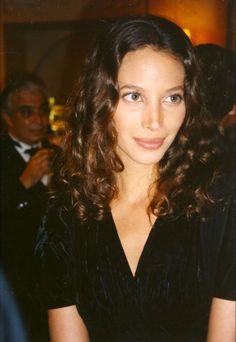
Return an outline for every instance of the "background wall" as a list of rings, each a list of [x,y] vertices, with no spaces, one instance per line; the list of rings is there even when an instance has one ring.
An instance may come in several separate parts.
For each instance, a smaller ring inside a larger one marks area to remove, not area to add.
[[[154,13],[160,13],[164,16],[174,21],[182,27],[190,29],[192,42],[196,44],[210,42],[224,46],[225,46],[226,42],[227,16],[227,8],[228,2],[220,0],[190,0],[192,1],[184,0],[163,0],[159,1],[155,0],[148,0],[148,11]]]
[[[150,13],[164,16],[174,21],[182,27],[190,30],[192,43],[196,44],[209,42],[235,48],[235,0],[229,0],[106,0],[0,0],[0,88],[2,88],[7,78],[16,72],[25,70],[36,72],[43,78],[47,85],[51,95],[55,97],[57,103],[63,103],[68,96],[73,83],[80,71],[83,58],[93,37],[100,29],[103,21],[118,16]]]

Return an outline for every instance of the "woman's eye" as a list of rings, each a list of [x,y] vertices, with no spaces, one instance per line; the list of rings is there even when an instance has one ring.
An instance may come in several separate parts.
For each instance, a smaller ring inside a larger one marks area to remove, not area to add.
[[[122,96],[126,101],[131,102],[139,102],[141,101],[141,97],[139,93],[135,92],[130,92],[132,93],[127,93]]]
[[[178,94],[175,94],[171,95],[165,98],[165,102],[170,103],[179,103],[183,100],[183,96],[182,96]]]

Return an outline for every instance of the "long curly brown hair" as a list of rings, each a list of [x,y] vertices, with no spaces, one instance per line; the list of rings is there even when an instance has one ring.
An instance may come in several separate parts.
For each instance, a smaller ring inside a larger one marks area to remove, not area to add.
[[[216,177],[219,154],[216,142],[218,131],[201,102],[201,98],[199,89],[198,70],[191,42],[184,32],[174,23],[160,17],[149,15],[123,18],[107,25],[97,39],[94,48],[86,59],[83,73],[76,86],[70,102],[73,108],[70,120],[70,128],[67,135],[63,152],[58,168],[58,174],[56,186],[58,196],[62,199],[67,199],[81,220],[85,221],[91,216],[100,221],[110,209],[109,205],[111,201],[118,193],[115,174],[122,171],[125,167],[116,152],[117,134],[113,124],[112,116],[119,100],[119,89],[117,81],[118,71],[124,57],[129,52],[149,46],[159,51],[164,51],[174,56],[183,63],[185,71],[185,92],[186,114],[184,122],[174,141],[162,159],[159,163],[159,178],[155,186],[155,193],[148,209],[156,215],[179,215],[184,214],[188,217],[194,214],[202,212],[210,200],[209,189]]]

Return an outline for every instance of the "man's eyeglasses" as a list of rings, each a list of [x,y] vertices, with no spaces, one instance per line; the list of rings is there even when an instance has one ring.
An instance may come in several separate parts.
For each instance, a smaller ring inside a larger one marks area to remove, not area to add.
[[[32,106],[28,105],[23,105],[18,108],[17,108],[16,112],[18,112],[25,118],[29,118],[35,114],[36,113],[37,113],[42,116],[48,116],[50,112],[50,109],[48,104],[43,104],[38,108],[36,108]]]

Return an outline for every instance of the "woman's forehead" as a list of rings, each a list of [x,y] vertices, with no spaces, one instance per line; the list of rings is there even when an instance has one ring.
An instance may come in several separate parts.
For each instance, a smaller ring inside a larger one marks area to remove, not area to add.
[[[127,82],[128,80],[132,80],[140,84],[142,78],[153,80],[164,80],[168,79],[172,82],[176,80],[179,84],[183,83],[184,79],[185,72],[183,63],[181,61],[171,54],[161,50],[159,51],[155,49],[149,47],[145,47],[145,48],[133,51],[126,54],[122,62],[118,72],[118,82]]]

